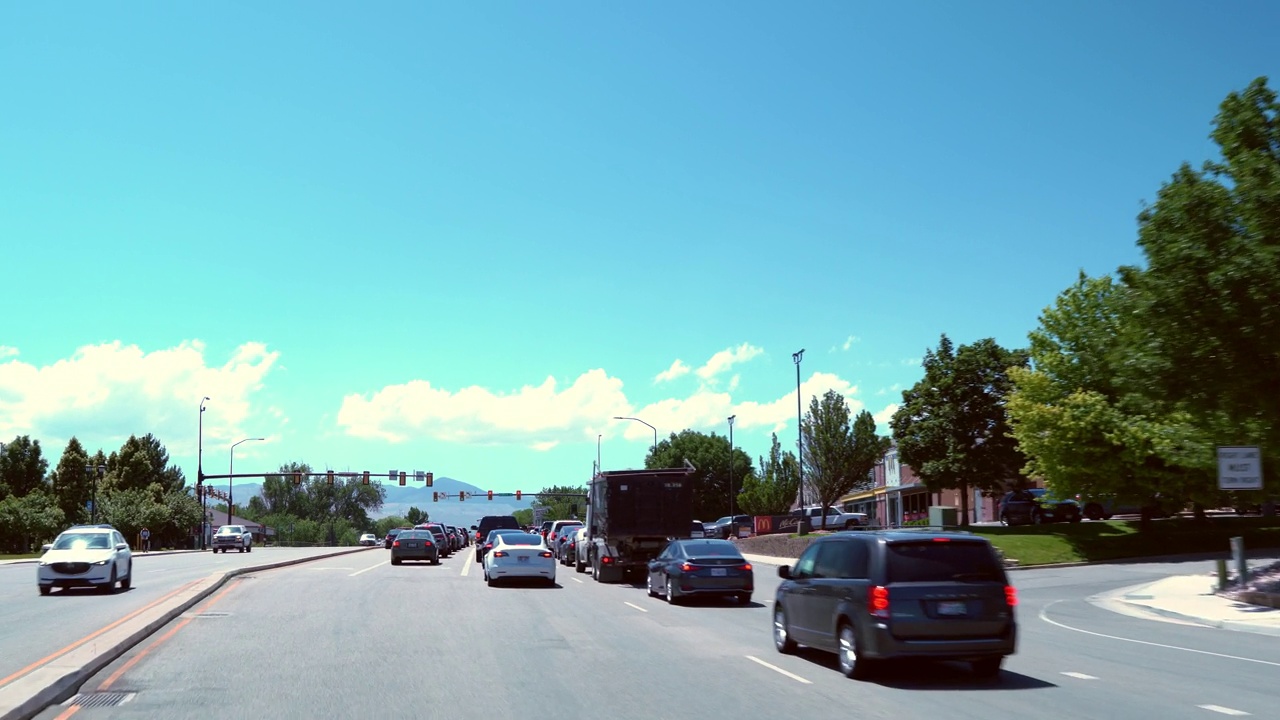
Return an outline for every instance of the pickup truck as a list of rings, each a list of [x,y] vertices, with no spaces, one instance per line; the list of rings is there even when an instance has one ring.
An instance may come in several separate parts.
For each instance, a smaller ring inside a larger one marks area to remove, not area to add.
[[[835,507],[828,508],[826,516],[822,516],[822,508],[818,506],[811,506],[799,511],[794,511],[793,515],[805,518],[813,530],[846,530],[869,525],[868,515],[862,513],[852,513],[844,512]]]
[[[224,553],[231,549],[235,549],[241,552],[251,552],[252,546],[252,533],[241,525],[225,525],[220,527],[212,539],[212,549],[215,553],[220,551]]]

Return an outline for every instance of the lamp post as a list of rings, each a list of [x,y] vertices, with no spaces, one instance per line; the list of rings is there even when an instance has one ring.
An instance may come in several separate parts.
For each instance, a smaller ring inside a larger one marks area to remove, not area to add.
[[[254,441],[262,441],[266,438],[257,437],[252,438],[245,438],[231,445],[230,456],[230,468],[229,473],[232,477],[228,477],[228,502],[227,506],[228,524],[231,524],[231,519],[233,507],[234,464],[234,450],[236,446],[245,442]]]
[[[658,444],[656,428],[648,423],[636,417],[626,417],[614,416],[613,419],[618,420],[630,420],[638,422],[647,426],[652,430],[654,435],[653,451],[656,455],[657,444]]]
[[[206,541],[208,529],[207,506],[203,485],[204,479],[202,468],[202,423],[205,410],[204,403],[211,399],[206,395],[199,404],[198,440],[197,494],[201,503],[202,513],[200,528],[201,535],[200,540],[200,548],[203,552],[206,548]]]
[[[735,512],[733,470],[733,454],[734,450],[733,435],[733,428],[736,415],[728,416],[729,434],[729,461],[728,465],[729,469],[728,485],[729,495],[729,529],[730,537],[736,537],[737,533],[736,517]]]
[[[805,505],[803,459],[802,403],[801,398],[801,363],[805,349],[793,353],[793,361],[796,367],[797,401],[798,462],[799,482],[799,503],[801,514],[798,531],[801,535],[805,534],[805,524],[804,509]]]
[[[105,465],[90,465],[85,467],[86,473],[88,473],[93,481],[90,507],[91,515],[91,524],[96,524],[97,503],[96,498],[96,493],[98,481],[104,477],[105,470],[107,469]]]
[[[602,434],[598,434],[597,439],[597,455],[596,468],[598,473],[600,469],[602,464],[601,457],[601,444]]]

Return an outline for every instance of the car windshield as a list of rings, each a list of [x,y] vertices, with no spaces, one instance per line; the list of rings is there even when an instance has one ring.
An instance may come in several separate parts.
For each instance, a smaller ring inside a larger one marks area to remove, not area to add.
[[[706,541],[686,542],[681,544],[686,554],[699,557],[741,557],[740,551],[730,542],[723,540],[708,540]]]
[[[520,534],[526,534],[524,531],[516,529],[497,529],[490,531],[485,542],[496,542],[499,535]],[[541,540],[540,535],[538,540]]]
[[[230,534],[234,533],[238,534],[243,532],[243,528],[240,526],[224,526],[219,529],[219,534]]]
[[[888,544],[888,582],[920,582],[998,580],[1003,579],[1003,572],[992,549],[985,542],[959,541],[936,541],[932,539],[925,542],[897,542]]]
[[[519,545],[526,546],[539,545],[543,542],[540,535],[525,533],[521,532],[519,533],[505,533],[501,535],[501,543],[507,545]]]
[[[57,538],[52,549],[60,550],[83,549],[110,549],[110,543],[107,534],[103,533],[64,533]]]

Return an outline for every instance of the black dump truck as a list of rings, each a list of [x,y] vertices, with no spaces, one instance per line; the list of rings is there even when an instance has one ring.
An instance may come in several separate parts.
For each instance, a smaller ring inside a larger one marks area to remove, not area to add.
[[[685,460],[684,468],[608,471],[597,474],[591,481],[588,490],[586,525],[589,539],[586,553],[578,551],[576,569],[581,573],[590,565],[596,582],[619,582],[646,571],[648,561],[657,556],[671,538],[689,538],[692,522],[692,488],[694,467]]]

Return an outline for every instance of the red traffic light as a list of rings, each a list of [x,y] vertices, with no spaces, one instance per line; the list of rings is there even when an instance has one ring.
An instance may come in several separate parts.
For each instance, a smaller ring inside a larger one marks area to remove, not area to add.
[[[492,501],[493,497],[493,492],[494,491],[491,490],[487,491],[488,500]]]
[[[433,492],[433,502],[438,502],[439,500],[439,493],[437,492]]]
[[[522,492],[518,489],[515,493],[515,497],[518,502],[520,500],[522,496]]]

